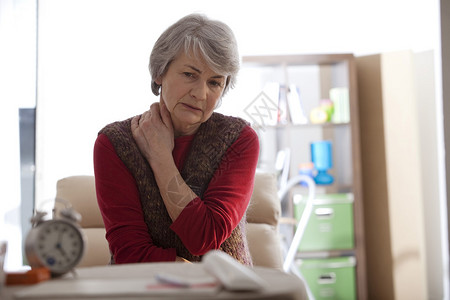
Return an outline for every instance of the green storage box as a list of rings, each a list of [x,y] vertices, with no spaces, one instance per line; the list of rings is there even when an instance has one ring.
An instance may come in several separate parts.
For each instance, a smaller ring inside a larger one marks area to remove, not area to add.
[[[340,193],[338,194],[330,194],[316,195],[311,215],[307,225],[299,247],[299,251],[316,251],[352,249],[354,245],[353,198],[353,194],[349,193]],[[301,217],[306,204],[307,196],[298,194],[294,196],[294,214],[297,221]]]
[[[311,292],[316,300],[329,299],[337,300],[339,299],[346,300],[352,300],[356,299],[356,286],[355,269],[356,261],[354,257],[336,257],[338,258],[314,259],[306,259],[298,260],[297,264]]]

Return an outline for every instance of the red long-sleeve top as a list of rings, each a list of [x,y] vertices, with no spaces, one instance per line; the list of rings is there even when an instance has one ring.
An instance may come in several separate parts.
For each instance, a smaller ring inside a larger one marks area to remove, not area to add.
[[[180,238],[187,249],[194,255],[202,255],[210,250],[219,248],[222,242],[226,240],[244,215],[253,191],[253,180],[259,153],[259,144],[257,134],[251,127],[247,126],[242,131],[239,137],[228,149],[202,198],[197,197],[188,204],[170,227]],[[106,135],[100,134],[95,142],[94,151],[94,164],[97,198],[105,226],[106,234],[110,249],[116,263],[152,262],[161,261],[174,261],[177,255],[174,248],[164,249],[153,243],[145,222],[138,191],[136,183],[131,173],[117,155],[112,144]],[[180,172],[195,135],[176,137],[173,157],[177,167]]]

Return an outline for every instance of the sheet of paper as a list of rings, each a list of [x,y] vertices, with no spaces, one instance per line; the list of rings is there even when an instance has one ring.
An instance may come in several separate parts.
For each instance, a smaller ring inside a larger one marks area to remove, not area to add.
[[[20,291],[15,294],[16,299],[43,299],[62,298],[66,297],[83,299],[84,298],[107,297],[112,299],[127,296],[173,295],[181,294],[202,295],[211,295],[217,293],[220,287],[216,280],[211,277],[207,278],[188,278],[189,286],[182,286],[162,283],[153,278],[110,279],[76,279],[52,280],[35,285]]]

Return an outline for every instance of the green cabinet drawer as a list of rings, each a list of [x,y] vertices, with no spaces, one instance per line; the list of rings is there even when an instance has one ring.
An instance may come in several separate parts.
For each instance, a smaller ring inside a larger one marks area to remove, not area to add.
[[[314,251],[337,250],[352,249],[354,245],[353,198],[353,194],[347,193],[341,193],[337,194],[330,194],[316,195],[311,215],[307,225],[299,247],[299,251]],[[298,221],[302,214],[306,204],[307,197],[298,194],[294,196],[294,213],[295,217]]]
[[[315,299],[318,300],[330,299],[337,300],[352,300],[356,299],[356,286],[355,269],[356,261],[354,257],[338,257],[336,258],[314,259],[306,259],[298,260],[297,264]]]

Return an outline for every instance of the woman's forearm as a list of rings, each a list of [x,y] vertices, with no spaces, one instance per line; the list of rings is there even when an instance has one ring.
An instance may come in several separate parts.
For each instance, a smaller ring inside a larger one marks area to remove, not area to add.
[[[157,184],[159,188],[161,196],[165,205],[169,215],[173,221],[175,221],[187,204],[197,197],[197,196],[185,182],[178,170],[171,155],[165,157],[161,157],[157,160],[150,162],[155,178]]]
[[[152,238],[148,233],[148,228],[145,222],[138,191],[134,178],[125,165],[118,157],[109,139],[105,135],[100,134],[95,142],[94,151],[94,165],[97,199],[102,215],[106,231],[106,237],[109,243],[110,249],[116,263],[156,262],[161,261],[174,261],[176,256],[176,252],[174,248],[163,248],[154,244]]]

